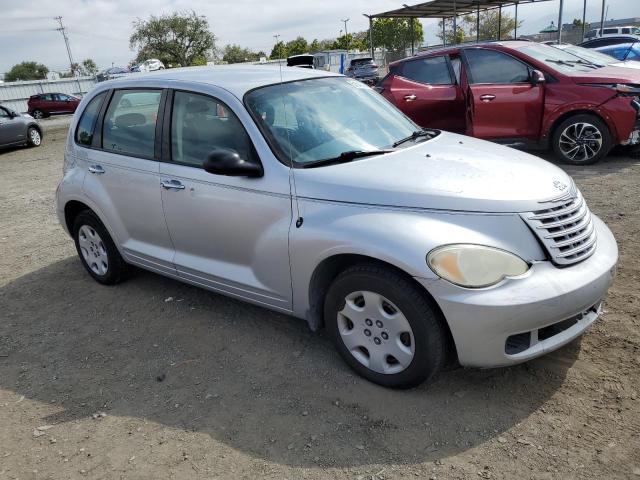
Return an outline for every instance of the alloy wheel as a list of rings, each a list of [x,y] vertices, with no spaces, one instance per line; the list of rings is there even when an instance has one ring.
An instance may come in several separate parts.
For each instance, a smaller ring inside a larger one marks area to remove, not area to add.
[[[40,134],[36,129],[32,129],[29,134],[31,143],[35,146],[39,146],[41,142],[41,138]]]
[[[383,374],[396,374],[406,369],[412,362],[415,352],[414,335],[408,320],[398,307],[382,295],[367,291],[355,291],[346,296],[344,307],[337,313],[338,329],[341,338],[351,355],[364,366],[375,372]]]
[[[603,140],[602,134],[598,128],[592,124],[584,122],[580,122],[569,125],[561,134],[559,138],[559,148],[562,154],[567,158],[573,161],[580,162],[589,161],[601,151]]]
[[[82,225],[78,231],[78,241],[83,258],[86,263],[93,272],[101,276],[106,275],[108,270],[109,262],[108,255],[104,243],[95,229],[88,225]]]
[[[39,110],[37,110],[33,112],[33,117],[36,119],[42,119],[44,116],[43,112]]]

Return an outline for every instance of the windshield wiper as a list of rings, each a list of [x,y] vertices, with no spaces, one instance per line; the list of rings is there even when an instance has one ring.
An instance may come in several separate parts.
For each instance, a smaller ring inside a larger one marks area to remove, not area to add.
[[[412,134],[393,143],[394,148],[400,145],[409,141],[414,140],[421,137],[430,136],[428,137],[434,136],[435,131],[424,129],[419,130],[415,130]]]
[[[354,159],[383,154],[393,152],[393,150],[387,149],[381,150],[354,150],[346,151],[335,157],[317,160],[315,161],[302,164],[302,168],[312,168],[322,166],[344,163],[354,160]]]
[[[546,61],[562,65],[570,66],[571,67],[575,67],[575,61],[571,61],[552,59],[545,59],[545,61]]]

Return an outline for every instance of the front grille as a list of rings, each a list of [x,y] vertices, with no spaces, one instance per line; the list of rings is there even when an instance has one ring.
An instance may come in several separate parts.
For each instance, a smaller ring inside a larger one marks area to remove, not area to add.
[[[552,260],[556,265],[563,266],[574,264],[588,258],[596,249],[596,233],[590,212],[580,192],[574,186],[571,192],[558,199],[546,203],[552,205],[547,208],[527,213],[521,214],[522,218],[526,221],[545,247]]]

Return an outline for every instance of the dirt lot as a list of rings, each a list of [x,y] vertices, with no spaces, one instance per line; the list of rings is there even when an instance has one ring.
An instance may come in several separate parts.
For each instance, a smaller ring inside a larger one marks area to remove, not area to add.
[[[621,255],[617,280],[607,300],[603,318],[581,339],[546,357],[518,367],[486,371],[459,370],[442,374],[432,385],[409,391],[384,390],[355,376],[340,360],[325,335],[311,333],[303,322],[145,272],[116,287],[101,287],[87,276],[54,214],[54,189],[61,175],[65,130],[51,126],[41,148],[0,151],[0,479],[161,479],[271,478],[303,479],[488,478],[527,479],[640,478],[640,312],[639,231],[640,163],[617,156],[598,166],[571,170],[593,210],[609,224],[618,239]]]

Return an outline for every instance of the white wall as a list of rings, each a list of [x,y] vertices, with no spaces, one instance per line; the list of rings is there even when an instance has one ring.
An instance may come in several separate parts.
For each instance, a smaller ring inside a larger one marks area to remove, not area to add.
[[[27,100],[32,95],[43,93],[64,93],[77,96],[81,96],[87,92],[95,85],[96,81],[94,77],[79,77],[77,78],[68,78],[56,80],[43,80],[12,82],[7,82],[0,84],[0,104],[19,112],[27,112]]]

